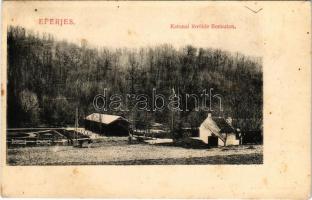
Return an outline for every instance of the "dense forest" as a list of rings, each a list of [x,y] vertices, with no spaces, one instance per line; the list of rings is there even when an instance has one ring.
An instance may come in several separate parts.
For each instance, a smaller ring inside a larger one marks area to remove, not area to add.
[[[55,40],[52,35],[45,33],[39,33],[16,26],[9,26],[7,37],[8,58],[7,85],[8,89],[7,104],[8,127],[69,126],[74,126],[76,109],[78,108],[80,126],[83,125],[83,118],[92,113],[101,111],[95,110],[93,103],[94,97],[98,94],[103,94],[103,90],[107,87],[107,95],[120,94],[146,94],[150,96],[154,87],[160,93],[166,96],[171,95],[173,90],[180,95],[188,93],[200,95],[203,90],[213,88],[215,93],[221,94],[223,110],[218,110],[216,105],[213,111],[213,116],[231,116],[235,126],[244,130],[262,130],[262,83],[262,58],[248,56],[238,53],[229,52],[218,49],[204,48],[199,48],[189,45],[178,49],[169,44],[147,47],[139,47],[135,49],[126,48],[119,48],[93,47],[83,40],[80,45],[65,41]],[[207,111],[195,109],[195,101],[189,108],[177,113],[169,110],[155,111],[138,111],[131,108],[123,111],[102,111],[104,113],[121,115],[132,121],[134,125],[143,124],[147,125],[153,122],[162,123],[168,127],[197,127],[207,115]]]

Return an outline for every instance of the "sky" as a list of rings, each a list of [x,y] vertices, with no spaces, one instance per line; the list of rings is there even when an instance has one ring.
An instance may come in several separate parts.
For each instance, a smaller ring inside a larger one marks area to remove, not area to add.
[[[90,1],[80,2],[64,2],[59,1],[35,2],[5,2],[4,16],[5,20],[4,26],[11,25],[19,25],[35,32],[43,33],[44,32],[52,34],[59,40],[65,40],[79,44],[83,41],[87,41],[89,45],[96,47],[125,47],[132,48],[157,45],[158,44],[168,43],[178,48],[189,44],[199,47],[219,48],[233,52],[240,52],[252,56],[262,56],[262,48],[263,42],[261,24],[261,14],[255,15],[241,4],[218,2],[173,2],[94,2]],[[188,25],[197,24],[206,24],[211,26],[211,24],[234,25],[237,29],[172,29],[170,24]],[[73,19],[74,25],[63,25],[39,24],[39,20],[44,18],[55,19]]]

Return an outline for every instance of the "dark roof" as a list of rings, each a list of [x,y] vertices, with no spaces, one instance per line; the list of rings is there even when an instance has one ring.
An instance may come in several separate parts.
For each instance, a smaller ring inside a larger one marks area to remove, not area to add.
[[[219,128],[220,129],[220,133],[231,133],[235,132],[234,128],[230,125],[228,123],[224,118],[217,118],[213,117],[212,119],[216,124]]]
[[[219,133],[234,133],[235,131],[233,127],[223,118],[219,117],[207,117],[201,125],[207,129],[208,129],[216,134]]]

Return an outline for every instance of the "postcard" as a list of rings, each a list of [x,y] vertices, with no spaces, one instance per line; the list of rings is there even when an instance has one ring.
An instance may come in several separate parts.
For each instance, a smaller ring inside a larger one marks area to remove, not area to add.
[[[310,1],[269,2],[259,1],[158,1],[4,1],[3,6],[2,31],[1,96],[1,129],[2,135],[1,156],[1,193],[7,197],[91,197],[124,198],[305,198],[310,197],[311,177],[311,27]]]

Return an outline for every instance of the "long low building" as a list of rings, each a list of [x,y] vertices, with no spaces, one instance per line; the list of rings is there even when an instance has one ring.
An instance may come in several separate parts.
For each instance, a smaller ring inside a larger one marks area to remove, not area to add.
[[[93,132],[96,133],[107,136],[128,136],[129,134],[129,125],[130,125],[129,121],[125,118],[121,116],[105,114],[95,113],[88,115],[85,119],[85,129]]]

